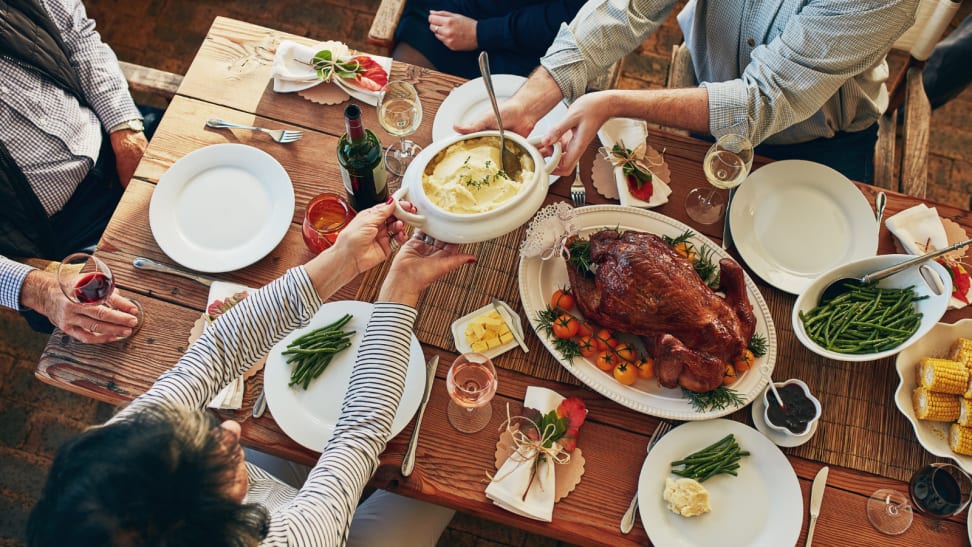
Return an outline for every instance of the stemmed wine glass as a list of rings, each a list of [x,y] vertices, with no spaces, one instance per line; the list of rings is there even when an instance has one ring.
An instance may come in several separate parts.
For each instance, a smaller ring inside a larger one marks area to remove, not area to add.
[[[492,415],[491,401],[495,394],[497,387],[496,371],[490,359],[485,355],[478,353],[467,353],[459,356],[450,367],[446,379],[447,389],[450,396],[447,415],[451,424],[460,432],[471,433],[482,430],[490,420]]]
[[[394,80],[387,83],[379,96],[378,103],[378,117],[380,125],[390,134],[399,137],[399,142],[388,147],[385,156],[385,164],[389,172],[399,176],[403,175],[409,163],[423,147],[404,138],[415,132],[422,120],[422,106],[416,89],[410,82],[399,80]]]
[[[712,224],[719,219],[727,202],[726,196],[716,189],[732,189],[742,183],[748,175],[751,168],[754,154],[752,144],[746,136],[735,134],[728,134],[721,137],[710,147],[703,161],[703,168],[706,178],[713,187],[701,187],[691,190],[686,198],[686,211],[689,217],[700,224]]]
[[[948,463],[932,463],[921,468],[912,476],[909,487],[911,499],[903,493],[893,489],[886,488],[878,489],[867,499],[866,510],[868,518],[874,527],[881,532],[890,535],[899,535],[909,528],[913,520],[913,507],[933,517],[944,518],[960,513],[967,506],[972,498],[972,478],[956,465]]]
[[[103,305],[110,308],[109,299],[114,289],[114,281],[112,273],[106,264],[95,256],[85,253],[75,253],[66,257],[59,265],[57,271],[57,279],[62,292],[70,300],[77,303],[94,306]],[[138,331],[143,323],[143,311],[141,306],[136,300],[128,299],[137,309],[136,316],[139,322],[132,330],[132,334]]]

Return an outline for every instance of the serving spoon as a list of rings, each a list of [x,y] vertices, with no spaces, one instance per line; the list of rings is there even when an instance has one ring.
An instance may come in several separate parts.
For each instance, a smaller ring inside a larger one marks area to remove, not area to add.
[[[965,246],[972,244],[972,238],[939,250],[912,258],[890,267],[867,274],[859,278],[841,278],[832,282],[822,291],[817,304],[822,305],[847,292],[857,287],[889,277],[914,265],[922,263]]]
[[[515,154],[506,148],[505,141],[504,129],[491,77],[487,51],[482,51],[479,57],[479,66],[496,119],[498,129],[500,136],[500,147],[503,169],[509,179],[516,180],[521,170],[520,162]]]

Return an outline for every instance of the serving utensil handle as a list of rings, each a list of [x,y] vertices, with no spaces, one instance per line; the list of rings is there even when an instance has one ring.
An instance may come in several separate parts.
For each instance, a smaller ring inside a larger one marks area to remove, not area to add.
[[[972,244],[972,239],[968,239],[939,250],[921,255],[915,257],[895,265],[866,275],[861,278],[862,283],[867,283],[883,279],[904,270],[913,265],[932,259],[963,247]]]
[[[498,130],[502,136],[504,130],[492,82],[487,51],[482,51],[478,59],[480,69],[496,119]]]

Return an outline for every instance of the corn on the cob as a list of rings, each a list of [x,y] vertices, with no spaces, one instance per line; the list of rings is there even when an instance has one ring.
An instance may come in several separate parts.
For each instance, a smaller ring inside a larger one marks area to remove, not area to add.
[[[968,367],[972,367],[972,339],[964,338],[958,338],[951,346],[949,352],[949,359],[963,363]]]
[[[949,445],[952,451],[964,455],[972,455],[972,427],[967,427],[957,424],[950,425],[949,440]]]
[[[972,400],[964,398],[960,400],[960,412],[958,420],[957,420],[960,425],[968,427],[972,427]]]
[[[965,365],[959,362],[947,359],[925,357],[920,360],[917,369],[917,385],[931,391],[943,393],[962,394],[967,391],[969,382],[969,372]]]
[[[943,393],[933,392],[927,389],[919,387],[914,390],[912,398],[915,412],[918,419],[952,422],[957,421],[960,413],[960,406],[959,402],[961,398],[957,396]]]

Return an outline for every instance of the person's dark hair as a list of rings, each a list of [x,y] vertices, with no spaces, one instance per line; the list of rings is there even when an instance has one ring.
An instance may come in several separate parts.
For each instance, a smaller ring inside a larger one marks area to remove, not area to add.
[[[228,497],[227,490],[241,457],[239,450],[228,450],[223,430],[214,416],[204,411],[166,411],[141,412],[132,418],[89,429],[60,448],[52,466],[40,500],[29,515],[26,540],[30,546],[95,545],[235,546],[254,545],[268,532],[269,518],[267,511],[261,505],[237,503]]]

